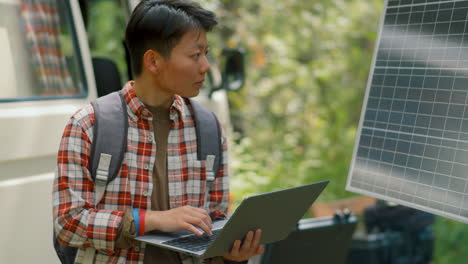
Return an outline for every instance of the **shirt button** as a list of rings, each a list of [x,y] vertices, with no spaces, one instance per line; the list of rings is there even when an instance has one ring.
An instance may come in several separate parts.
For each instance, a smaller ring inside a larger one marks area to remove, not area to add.
[[[145,164],[144,167],[145,170],[148,170],[149,169],[149,165],[147,164]]]
[[[152,142],[153,138],[151,135],[147,137],[147,141],[150,142]]]
[[[143,194],[146,198],[147,197],[149,196],[149,192],[148,191],[144,191]]]
[[[136,246],[138,247],[134,247],[135,251],[138,251],[136,252],[140,251],[140,247]]]

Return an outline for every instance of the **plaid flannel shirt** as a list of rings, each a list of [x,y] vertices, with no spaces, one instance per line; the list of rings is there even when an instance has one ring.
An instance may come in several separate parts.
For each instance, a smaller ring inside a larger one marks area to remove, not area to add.
[[[152,114],[136,96],[130,82],[124,86],[123,91],[127,104],[129,126],[126,152],[118,177],[107,185],[105,194],[98,205],[94,206],[94,185],[88,168],[93,137],[94,112],[91,105],[85,106],[72,116],[65,128],[59,148],[58,159],[58,172],[53,184],[53,204],[54,226],[59,243],[80,248],[76,260],[78,264],[84,255],[84,248],[91,247],[98,249],[94,263],[142,263],[144,256],[144,243],[128,249],[115,249],[118,230],[125,210],[131,208],[151,210],[152,178],[156,152],[156,147],[153,135]],[[170,209],[186,205],[202,207],[204,202],[206,162],[197,159],[196,131],[191,107],[183,98],[176,96],[170,110],[171,125],[168,140],[167,166]],[[224,217],[227,210],[229,189],[227,166],[227,144],[223,134],[222,138],[223,156],[223,163],[213,183],[208,202],[212,218]]]

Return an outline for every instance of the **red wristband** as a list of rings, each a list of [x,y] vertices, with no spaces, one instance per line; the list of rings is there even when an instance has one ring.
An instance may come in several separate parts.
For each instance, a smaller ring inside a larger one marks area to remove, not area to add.
[[[140,210],[139,213],[139,231],[140,231],[139,235],[142,236],[145,234],[145,220],[146,210]]]

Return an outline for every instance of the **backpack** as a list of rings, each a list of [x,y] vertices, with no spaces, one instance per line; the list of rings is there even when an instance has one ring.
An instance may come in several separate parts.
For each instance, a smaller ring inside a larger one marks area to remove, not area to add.
[[[125,100],[121,92],[114,92],[99,98],[95,101],[91,103],[94,109],[95,119],[95,123],[93,129],[94,133],[90,158],[90,170],[92,178],[95,183],[95,199],[94,204],[97,205],[103,197],[107,184],[116,178],[121,166],[126,148],[128,125],[127,108]],[[206,174],[207,185],[205,197],[205,206],[212,183],[220,168],[222,163],[222,154],[221,133],[218,120],[214,114],[192,99],[188,98],[188,100],[192,106],[195,119],[195,124],[197,143],[197,158],[200,160],[206,160],[207,167]],[[65,246],[58,242],[54,231],[53,240],[55,250],[61,262],[64,264],[74,263],[78,248]],[[96,249],[92,248],[87,248],[85,252],[84,263],[92,263]]]

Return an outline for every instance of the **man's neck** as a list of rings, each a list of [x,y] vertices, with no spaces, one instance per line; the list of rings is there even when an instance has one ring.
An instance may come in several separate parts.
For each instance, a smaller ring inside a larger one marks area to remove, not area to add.
[[[173,102],[174,98],[174,94],[170,94],[164,91],[155,85],[155,81],[142,75],[135,79],[133,86],[136,95],[144,104],[155,107],[161,107],[169,109]]]

